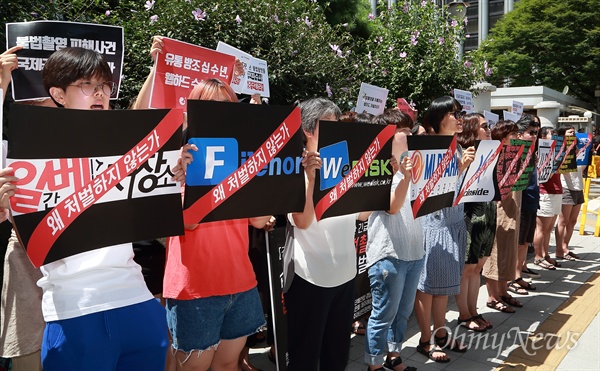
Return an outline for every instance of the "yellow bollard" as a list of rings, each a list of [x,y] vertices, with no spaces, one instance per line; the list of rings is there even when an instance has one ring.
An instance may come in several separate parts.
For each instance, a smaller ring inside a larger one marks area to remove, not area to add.
[[[589,199],[589,195],[591,184],[591,178],[584,178],[584,203],[581,209],[581,218],[579,233],[580,235],[584,235],[585,231],[588,203]],[[590,211],[597,216],[594,234],[595,238],[600,236],[600,216],[598,215],[598,211]]]

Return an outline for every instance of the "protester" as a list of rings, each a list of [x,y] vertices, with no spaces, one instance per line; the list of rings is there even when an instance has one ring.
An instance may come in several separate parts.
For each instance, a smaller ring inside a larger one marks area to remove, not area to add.
[[[582,174],[584,166],[578,166],[575,172],[563,173],[561,176],[561,182],[563,190],[562,206],[555,232],[556,240],[556,252],[555,257],[558,259],[573,261],[581,259],[580,257],[569,249],[569,244],[581,207],[584,202],[583,185],[583,179]],[[563,126],[557,130],[557,136],[575,136],[575,131],[573,126]]]
[[[546,182],[540,184],[540,206],[537,211],[536,224],[536,228],[534,236],[534,252],[535,250],[534,264],[544,269],[555,270],[555,266],[556,262],[549,257],[549,245],[551,234],[557,218],[561,211],[562,201],[562,186],[559,173],[553,173]],[[540,133],[540,139],[552,139],[553,131],[553,127],[543,127]],[[528,269],[527,271],[521,271],[535,278],[535,273]]]
[[[338,107],[332,102],[323,98],[315,98],[300,103],[302,127],[306,142],[306,149],[302,163],[305,168],[306,180],[306,203],[302,213],[292,213],[287,216],[293,228],[293,252],[287,256],[294,268],[292,281],[286,280],[285,286],[289,288],[284,296],[287,311],[289,371],[322,370],[344,371],[348,360],[350,343],[348,332],[353,319],[354,281],[356,274],[356,253],[354,245],[354,235],[356,220],[367,220],[368,213],[354,214],[331,217],[317,222],[314,209],[313,194],[316,170],[321,168],[322,162],[317,151],[318,144],[319,120],[337,120],[341,113]]]
[[[540,194],[538,182],[537,169],[537,158],[534,156],[532,160],[534,165],[532,173],[526,189],[522,191],[522,201],[520,215],[518,246],[516,266],[514,279],[508,283],[507,290],[513,293],[523,295],[528,295],[528,291],[536,290],[536,287],[523,279],[521,272],[526,266],[527,251],[530,243],[533,243],[536,224],[536,216],[539,205]],[[539,119],[532,115],[527,114],[523,114],[517,123],[519,130],[518,139],[531,141],[532,151],[536,150],[538,132],[540,128]]]
[[[486,280],[486,285],[488,293],[487,307],[506,313],[513,313],[516,311],[511,307],[522,307],[522,303],[508,294],[507,289],[508,282],[514,279],[517,256],[518,234],[517,228],[520,219],[521,191],[511,191],[506,198],[497,203],[497,228],[493,246],[489,259],[485,262],[482,273]],[[501,120],[495,124],[491,134],[493,139],[502,141],[505,146],[510,144],[510,139],[516,139],[518,135],[518,126],[512,121]]]
[[[459,341],[450,336],[445,327],[448,296],[459,294],[461,277],[465,259],[466,233],[463,204],[452,207],[448,207],[422,217],[425,252],[424,266],[419,281],[415,304],[415,312],[420,331],[419,344],[417,348],[418,352],[437,362],[447,362],[451,360],[441,348],[447,348],[454,351],[465,352],[468,348]],[[446,96],[434,100],[430,105],[425,115],[424,124],[427,130],[434,135],[453,135],[462,131],[462,105],[452,97]],[[458,166],[459,172],[463,172],[473,160],[475,151],[474,147],[470,147],[463,152],[459,150],[453,161],[459,162]],[[434,344],[432,344],[431,318],[433,315],[433,332]],[[457,155],[462,152],[462,159]],[[461,184],[457,181],[457,188]]]
[[[467,232],[465,263],[460,285],[460,292],[456,297],[459,314],[458,323],[468,329],[479,333],[493,327],[491,322],[485,320],[477,310],[477,302],[480,285],[480,272],[492,249],[496,226],[496,204],[494,200],[487,202],[472,202],[464,203],[465,220]],[[464,148],[474,146],[476,140],[491,140],[491,131],[487,122],[482,114],[473,113],[463,116],[463,131],[457,134],[458,143]]]
[[[414,219],[408,194],[411,177],[412,163],[409,157],[403,156],[399,172],[395,172],[391,188],[390,209],[386,211],[374,211],[369,218],[367,249],[367,262],[372,298],[372,309],[367,328],[367,338],[365,342],[365,360],[371,371],[383,371],[382,363],[388,369],[399,370],[403,362],[399,355],[407,327],[408,319],[412,311],[419,277],[422,269],[424,252],[421,222]],[[396,132],[393,142],[393,162],[407,151],[406,137],[412,127],[412,119],[400,110],[389,109],[375,119],[375,123],[386,125],[396,125]],[[417,370],[410,366],[403,369],[408,371]]]

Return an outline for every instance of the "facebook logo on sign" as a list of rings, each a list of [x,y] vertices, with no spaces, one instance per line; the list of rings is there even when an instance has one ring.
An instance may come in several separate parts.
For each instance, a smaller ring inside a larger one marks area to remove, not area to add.
[[[198,148],[198,152],[190,151],[193,155],[193,162],[187,168],[186,183],[191,186],[196,186],[217,185],[224,179],[238,169],[239,153],[237,140],[233,138],[191,138],[188,143],[195,144]]]
[[[338,184],[350,169],[350,165],[347,141],[342,141],[337,143],[324,147],[319,150],[320,156],[322,160],[322,167],[320,173],[320,190],[322,191],[326,189],[331,188]]]

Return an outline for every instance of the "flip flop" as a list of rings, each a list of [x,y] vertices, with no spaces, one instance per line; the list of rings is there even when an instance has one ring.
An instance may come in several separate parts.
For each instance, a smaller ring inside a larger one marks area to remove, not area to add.
[[[487,302],[486,305],[489,308],[500,311],[504,313],[508,313],[510,314],[515,313],[515,310],[511,307],[510,307],[503,303],[495,300],[491,301],[493,302]]]

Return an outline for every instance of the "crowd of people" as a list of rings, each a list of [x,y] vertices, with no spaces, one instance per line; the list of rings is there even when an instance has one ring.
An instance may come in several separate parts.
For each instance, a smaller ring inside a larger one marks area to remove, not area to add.
[[[513,139],[533,141],[554,135],[574,135],[574,127],[542,128],[536,115],[523,114],[517,123],[501,119],[492,129],[481,114],[465,114],[460,103],[449,95],[432,101],[420,126],[398,109],[388,109],[380,116],[343,112],[327,98],[312,98],[299,103],[305,149],[301,156],[305,174],[306,201],[302,212],[286,215],[293,243],[284,263],[292,269],[284,285],[284,297],[287,314],[287,347],[289,371],[344,370],[348,361],[353,318],[354,280],[357,274],[354,238],[356,220],[368,221],[367,262],[373,309],[366,325],[365,361],[370,371],[417,369],[404,363],[400,356],[409,317],[414,312],[421,332],[417,351],[434,362],[449,362],[451,352],[466,352],[469,348],[446,330],[447,298],[455,296],[459,311],[459,324],[469,331],[486,332],[494,326],[477,311],[480,275],[485,276],[488,308],[510,314],[524,305],[511,294],[524,295],[536,289],[530,279],[541,275],[527,266],[526,255],[529,244],[535,247],[535,267],[552,271],[565,262],[580,259],[568,246],[583,199],[582,169],[566,174],[556,174],[540,185],[535,170],[525,191],[514,191],[501,201],[467,203],[414,218],[409,197],[412,162],[407,155],[407,135],[456,136],[460,145],[453,159],[458,169],[458,187],[475,155],[475,141],[495,139],[507,144]],[[29,262],[16,234],[3,237],[8,245],[4,260],[0,333],[2,357],[12,358],[12,370],[256,370],[247,360],[248,337],[257,334],[266,324],[255,272],[248,250],[251,242],[249,227],[270,231],[276,221],[274,215],[187,225],[183,236],[169,237],[162,252],[165,266],[152,273],[163,278],[163,286],[149,290],[131,243],[109,246],[64,258],[35,269]],[[317,221],[313,199],[315,176],[323,163],[318,151],[319,122],[341,120],[396,126],[390,163],[393,169],[389,209],[338,216]],[[97,52],[79,48],[66,48],[51,54],[41,75],[50,98],[28,103],[73,109],[110,109],[109,100],[114,89],[108,64]],[[230,85],[217,79],[204,80],[191,91],[189,99],[239,102]],[[10,199],[16,192],[18,179],[10,168],[0,169],[0,208],[4,219],[9,218]],[[12,71],[17,68],[18,46],[0,55],[0,86],[6,94]],[[173,167],[174,179],[185,183],[186,166],[193,161],[194,145],[184,144],[179,162]],[[148,108],[152,70],[132,109]],[[549,238],[557,218],[555,258],[549,256]],[[150,54],[154,58],[163,51],[161,37],[154,37]]]

